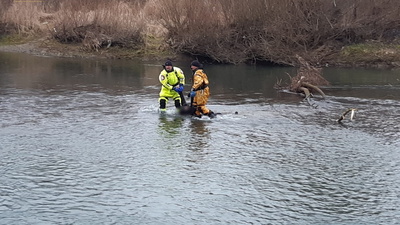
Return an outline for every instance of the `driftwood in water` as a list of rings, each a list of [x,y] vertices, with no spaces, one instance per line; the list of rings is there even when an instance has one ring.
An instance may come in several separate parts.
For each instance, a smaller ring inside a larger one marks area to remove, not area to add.
[[[324,85],[329,85],[329,83],[326,79],[321,76],[322,72],[322,68],[319,68],[312,66],[302,58],[299,56],[297,56],[301,66],[298,70],[296,76],[291,78],[291,83],[289,87],[290,91],[298,93],[304,93],[306,96],[306,98],[310,97],[310,93],[312,94],[317,93],[324,97],[326,97],[324,93],[318,86]],[[309,90],[307,91],[304,90]]]
[[[301,86],[308,90],[311,90],[317,92],[323,97],[325,97],[325,95],[323,91],[318,87],[307,82],[301,82]]]
[[[349,109],[342,114],[338,120],[338,122],[340,122],[344,119],[347,114],[351,112],[350,116],[350,120],[353,120],[355,116],[355,111],[357,111],[357,109],[351,108]]]
[[[310,102],[310,97],[314,94],[319,94],[324,98],[326,94],[317,86],[324,86],[329,85],[329,82],[321,76],[322,72],[322,68],[318,68],[311,65],[299,56],[297,56],[301,66],[298,70],[296,76],[292,77],[289,75],[291,82],[287,88],[290,92],[301,93],[305,95],[305,99],[311,106],[315,106]],[[284,89],[281,85],[281,80],[278,80],[274,87],[274,88],[279,89]]]
[[[314,66],[312,66],[302,58],[300,56],[296,56],[301,65],[297,71],[297,75],[293,77],[289,75],[290,79],[290,83],[288,87],[281,86],[282,80],[278,80],[274,87],[274,88],[279,89],[289,89],[289,91],[297,93],[301,93],[305,95],[305,99],[309,104],[313,106],[310,101],[310,97],[314,94],[318,94],[325,98],[324,92],[317,86],[326,86],[330,84],[326,79],[321,76],[322,72],[322,68],[318,68]]]

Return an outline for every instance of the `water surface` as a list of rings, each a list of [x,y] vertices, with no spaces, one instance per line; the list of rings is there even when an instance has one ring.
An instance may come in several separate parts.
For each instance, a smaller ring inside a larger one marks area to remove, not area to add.
[[[299,96],[272,88],[279,78],[284,81],[296,71],[291,68],[274,68],[262,66],[238,66],[206,65],[212,94],[208,108],[223,114],[212,120],[205,118],[197,119],[176,116],[171,102],[166,116],[159,116],[157,99],[160,86],[158,78],[162,62],[144,63],[133,61],[90,60],[38,57],[20,54],[0,53],[0,195],[0,224],[397,224],[400,219],[400,143],[399,139],[400,91],[399,71],[326,68],[323,74],[333,85],[322,88],[327,95],[326,99],[315,96],[312,107]],[[341,125],[336,121],[347,108],[357,108],[356,118],[351,122],[347,117]],[[190,79],[189,62],[175,62],[185,71],[188,83]]]

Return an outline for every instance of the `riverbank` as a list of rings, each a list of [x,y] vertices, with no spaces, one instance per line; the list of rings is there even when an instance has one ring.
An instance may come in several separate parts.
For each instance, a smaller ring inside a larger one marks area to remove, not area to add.
[[[123,59],[140,59],[144,61],[153,60],[163,60],[167,58],[175,60],[181,59],[186,57],[185,55],[177,53],[172,50],[167,48],[160,43],[150,43],[140,49],[131,49],[116,47],[102,48],[96,51],[87,49],[81,44],[62,44],[50,37],[38,37],[20,38],[11,36],[0,39],[0,51],[7,52],[14,52],[23,53],[41,56],[66,57],[89,58]]]
[[[199,57],[210,63],[244,64],[242,63],[259,64],[263,63],[287,66],[299,66],[298,55],[310,64],[317,66],[364,67],[390,68],[400,67],[400,27],[396,25],[400,17],[396,9],[398,0],[378,0],[365,4],[356,0],[333,2],[320,0],[314,1],[271,0],[267,2],[261,1],[229,1],[223,0],[208,2],[183,0],[178,3],[171,1],[159,0],[127,1],[123,0],[109,1],[94,1],[68,0],[28,2],[11,1],[0,1],[0,36],[4,40],[0,50],[23,52],[40,55],[67,57],[91,57],[125,59],[135,58],[143,60],[178,58],[185,54],[191,58]],[[30,38],[19,43],[15,43],[13,33]]]
[[[364,43],[345,46],[338,52],[334,54],[326,59],[326,63],[330,64],[337,67],[352,67],[375,68],[380,68],[384,69],[393,68],[400,68],[400,44],[394,42],[390,43],[386,43],[373,41],[368,41]]]
[[[85,49],[81,44],[66,44],[60,43],[51,37],[31,37],[27,38],[5,37],[0,40],[0,51],[7,52],[17,52],[41,56],[87,58],[120,59],[139,59],[143,61],[156,60],[164,60],[168,58],[175,60],[191,59],[190,56],[174,51],[160,40],[153,40],[149,42],[142,49],[130,49],[118,47],[100,48],[98,51]],[[325,67],[351,67],[380,68],[384,69],[391,68],[400,68],[400,45],[396,44],[387,44],[376,42],[368,42],[368,43],[353,45],[344,47],[339,51],[332,54],[324,59],[320,66]]]

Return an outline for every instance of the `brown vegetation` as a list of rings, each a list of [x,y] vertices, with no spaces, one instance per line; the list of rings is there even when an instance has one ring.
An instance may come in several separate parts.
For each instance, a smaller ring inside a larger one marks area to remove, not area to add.
[[[300,66],[297,72],[296,76],[291,78],[291,83],[288,90],[299,93],[304,93],[307,100],[308,100],[312,93],[316,93],[320,94],[323,98],[325,95],[321,89],[317,86],[325,85],[325,86],[330,84],[326,79],[322,77],[322,69],[311,65],[302,58],[300,56],[296,56],[299,62]]]
[[[144,28],[144,22],[140,17],[141,6],[137,1],[133,2],[101,0],[93,1],[88,1],[71,0],[62,2],[62,10],[59,11],[57,17],[55,17],[53,37],[61,42],[72,43],[83,43],[84,48],[96,50],[106,46],[110,47],[111,45],[129,48],[135,48],[141,45],[143,41],[141,33]]]
[[[311,65],[307,62],[300,56],[296,55],[295,57],[297,58],[299,66],[296,76],[292,77],[289,74],[290,80],[290,84],[286,86],[282,86],[281,80],[277,82],[274,86],[275,89],[286,89],[290,91],[295,93],[304,94],[304,98],[311,106],[315,106],[309,101],[311,96],[316,93],[320,95],[323,99],[325,96],[324,92],[320,88],[319,86],[326,86],[330,84],[322,75],[322,68]]]
[[[300,56],[313,65],[323,64],[331,59],[332,54],[337,53],[343,46],[374,40],[381,42],[396,41],[400,38],[400,8],[398,0],[240,0],[206,0],[202,1],[182,0],[46,0],[40,2],[19,2],[11,0],[1,0],[0,5],[0,34],[13,29],[21,35],[49,34],[56,40],[63,43],[81,43],[86,50],[96,51],[114,46],[132,49],[142,49],[155,44],[157,49],[163,49],[165,43],[178,52],[207,57],[217,62],[228,63],[256,62],[261,61],[287,65],[299,65],[296,55]]]
[[[143,43],[143,39],[142,32],[145,27],[145,21],[142,15],[142,1],[138,0],[134,1],[82,0],[47,0],[40,2],[20,2],[10,1],[6,11],[4,12],[2,20],[6,23],[15,27],[17,32],[21,34],[28,35],[33,33],[38,34],[50,34],[53,38],[62,43],[82,43],[84,49],[97,50],[103,47],[117,46],[127,48],[140,48]]]
[[[238,63],[250,60],[254,61],[258,60],[290,65],[297,65],[296,54],[302,56],[306,61],[314,63],[322,63],[326,57],[333,53],[344,45],[361,42],[370,39],[388,39],[400,36],[400,8],[397,0],[289,0],[277,0],[261,1],[247,0],[237,1],[233,0],[191,1],[179,0],[176,5],[171,4],[172,0],[164,1],[163,8],[172,13],[163,16],[164,25],[170,31],[169,35],[172,46],[181,51],[193,54],[206,55],[220,62]]]

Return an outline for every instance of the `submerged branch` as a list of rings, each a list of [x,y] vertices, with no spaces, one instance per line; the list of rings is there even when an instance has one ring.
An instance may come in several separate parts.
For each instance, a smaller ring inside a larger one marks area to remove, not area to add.
[[[324,99],[325,97],[325,95],[323,91],[318,87],[307,82],[301,82],[301,85],[307,88],[314,90],[320,94]]]
[[[302,92],[304,92],[305,96],[305,99],[308,99],[310,96],[310,92],[307,88],[303,87],[299,87],[298,89]]]

